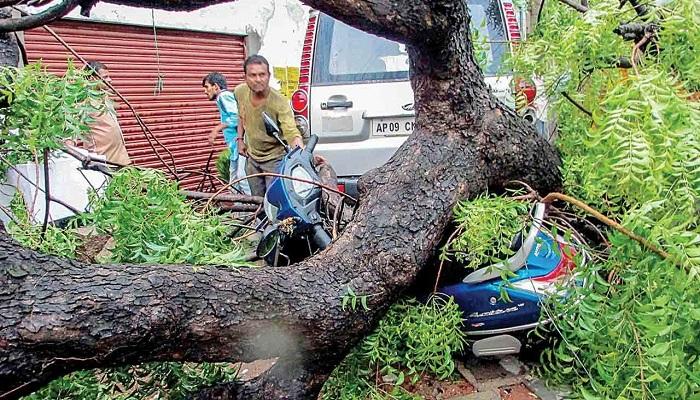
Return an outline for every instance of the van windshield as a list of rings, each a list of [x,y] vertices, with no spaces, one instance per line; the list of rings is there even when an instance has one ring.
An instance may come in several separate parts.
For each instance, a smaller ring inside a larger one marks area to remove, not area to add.
[[[313,65],[313,84],[325,84],[376,81],[407,80],[408,76],[409,63],[407,50],[405,45],[370,34],[349,26],[326,15],[321,14],[316,40]],[[498,0],[470,0],[468,4],[472,18],[472,33],[476,55],[482,63],[484,75],[494,75],[502,72],[501,63],[508,49],[508,43]]]

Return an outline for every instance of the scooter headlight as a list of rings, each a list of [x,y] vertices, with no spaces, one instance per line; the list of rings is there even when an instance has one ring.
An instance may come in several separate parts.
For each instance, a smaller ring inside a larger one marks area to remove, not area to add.
[[[313,183],[309,183],[296,180],[292,180],[292,185],[294,192],[301,197],[305,198],[311,194],[314,187]],[[301,166],[297,166],[291,170],[291,176],[298,179],[303,179],[309,181],[313,180],[309,173]]]

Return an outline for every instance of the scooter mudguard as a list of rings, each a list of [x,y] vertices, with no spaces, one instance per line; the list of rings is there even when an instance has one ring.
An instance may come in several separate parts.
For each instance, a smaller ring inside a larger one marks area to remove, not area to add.
[[[275,207],[274,214],[275,220],[281,220],[289,218],[294,218],[300,221],[305,226],[309,227],[312,225],[320,222],[320,217],[317,210],[321,192],[319,187],[313,187],[314,194],[306,197],[299,196],[292,188],[292,181],[277,177],[272,182],[266,193],[266,199],[269,204]],[[300,167],[304,169],[310,175],[311,180],[318,181],[318,177],[311,163],[311,158],[305,154],[301,148],[296,148],[285,155],[280,164],[278,171],[280,174],[290,176],[295,168]]]
[[[266,193],[267,201],[277,208],[275,215],[281,218],[301,218],[301,217],[294,207],[289,193],[285,188],[285,184],[283,178],[275,177],[272,182]],[[289,155],[286,155],[282,160],[278,169],[279,173],[284,174]]]
[[[452,296],[462,311],[465,331],[470,332],[492,333],[516,331],[532,328],[537,323],[540,314],[539,297],[535,294],[520,290],[506,289],[511,302],[502,300],[500,289],[503,283],[498,281],[474,285],[462,283],[444,287],[440,290],[444,295]]]

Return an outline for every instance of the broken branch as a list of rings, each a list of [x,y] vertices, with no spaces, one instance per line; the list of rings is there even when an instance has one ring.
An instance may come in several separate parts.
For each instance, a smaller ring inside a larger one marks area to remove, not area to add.
[[[554,192],[556,193],[550,193],[543,198],[542,202],[546,203],[550,203],[555,199],[567,202],[580,208],[603,223],[636,241],[645,248],[670,261],[680,268],[686,269],[685,267],[674,259],[671,255],[646,239],[638,235],[589,206],[583,202],[570,196]]]
[[[581,4],[576,2],[572,0],[558,0],[561,2],[573,8],[581,13],[586,13],[589,9]]]
[[[592,117],[592,113],[586,109],[578,102],[574,99],[566,92],[562,92],[562,95],[570,102],[575,106],[581,111],[588,115],[590,117]]]
[[[5,33],[18,31],[22,31],[41,26],[66,15],[76,7],[80,0],[65,0],[57,5],[49,8],[37,14],[23,16],[23,17],[0,20],[0,33]]]
[[[233,194],[219,194],[185,190],[182,190],[179,192],[189,199],[211,199],[214,201],[220,201],[255,204],[256,205],[262,204],[264,198],[257,196],[253,196]]]

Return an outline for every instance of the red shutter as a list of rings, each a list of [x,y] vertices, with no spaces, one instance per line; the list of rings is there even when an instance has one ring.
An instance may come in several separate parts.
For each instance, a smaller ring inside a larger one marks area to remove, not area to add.
[[[85,59],[101,61],[108,67],[115,87],[134,107],[153,133],[173,155],[177,168],[200,170],[205,166],[211,150],[207,140],[208,133],[218,122],[218,113],[215,104],[207,99],[202,88],[202,79],[208,72],[219,71],[227,77],[230,90],[243,80],[242,65],[246,54],[242,36],[157,28],[157,39],[161,73],[164,77],[163,91],[154,95],[159,68],[156,55],[156,45],[152,28],[103,23],[63,20],[50,26]],[[41,59],[51,72],[60,73],[65,70],[67,59],[74,56],[44,29],[39,28],[25,32],[26,49],[31,62]],[[128,154],[137,165],[164,169],[134,117],[125,104],[117,99],[119,120],[124,133]],[[194,188],[201,177],[193,176],[182,181],[183,188]],[[167,162],[171,162],[168,153],[153,142],[159,155]],[[221,144],[216,146],[215,157],[225,146]],[[214,158],[209,169],[215,173]]]

